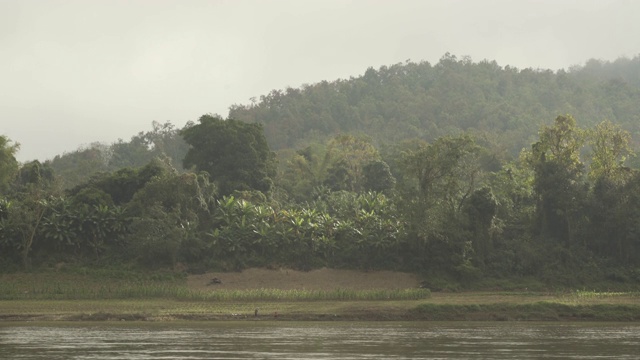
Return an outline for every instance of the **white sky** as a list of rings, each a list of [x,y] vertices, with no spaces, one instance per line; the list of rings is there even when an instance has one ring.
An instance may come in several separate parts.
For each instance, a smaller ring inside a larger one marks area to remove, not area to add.
[[[0,133],[21,144],[18,160],[47,159],[95,141],[111,143],[151,129],[151,121],[170,121],[178,127],[207,113],[216,113],[227,117],[229,105],[249,103],[249,98],[267,94],[270,90],[360,75],[369,67],[378,68],[407,60],[437,62],[447,51],[459,57],[469,55],[474,61],[495,60],[502,66],[560,69],[580,64],[591,58],[614,60],[621,56],[631,57],[640,54],[640,1],[630,0],[381,0],[377,1],[295,0],[176,1],[160,0],[0,0]]]

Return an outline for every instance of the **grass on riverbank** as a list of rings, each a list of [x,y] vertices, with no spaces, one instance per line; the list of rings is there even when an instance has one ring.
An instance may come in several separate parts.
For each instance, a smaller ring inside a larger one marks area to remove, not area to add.
[[[290,290],[268,289],[234,290],[221,290],[209,291],[191,290],[184,287],[158,284],[128,284],[114,287],[108,286],[93,289],[87,288],[69,287],[59,284],[51,284],[50,286],[41,288],[33,288],[29,291],[21,292],[11,288],[3,288],[0,292],[0,300],[80,300],[103,299],[143,299],[164,298],[187,301],[327,301],[372,301],[424,299],[430,297],[430,291],[426,289],[410,289],[388,290],[381,289],[363,290],[338,289],[329,291],[321,290]]]
[[[157,321],[180,320],[260,320],[264,319],[285,320],[555,320],[640,321],[640,292],[603,292],[583,290],[549,292],[515,291],[431,292],[425,289],[277,289],[224,289],[212,286],[189,287],[185,277],[173,274],[159,274],[123,273],[116,277],[111,273],[88,273],[68,272],[64,273],[34,273],[0,274],[0,320],[140,320]],[[259,316],[255,316],[255,308],[259,308]]]
[[[427,299],[431,292],[427,289],[378,289],[356,290],[348,289],[316,290],[294,289],[289,290],[273,289],[247,289],[241,290],[219,289],[210,289],[204,290],[188,288],[185,283],[175,279],[167,280],[158,280],[151,278],[134,280],[110,279],[73,275],[55,276],[48,274],[41,274],[37,276],[30,276],[26,274],[0,277],[0,300],[82,300],[105,299],[145,299],[162,298],[186,301],[374,301]]]

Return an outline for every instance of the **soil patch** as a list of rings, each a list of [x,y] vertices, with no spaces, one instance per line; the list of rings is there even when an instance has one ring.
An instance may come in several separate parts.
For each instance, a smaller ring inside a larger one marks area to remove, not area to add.
[[[245,290],[245,289],[318,290],[350,289],[355,290],[380,289],[402,289],[419,287],[420,281],[415,274],[387,271],[370,271],[366,272],[351,270],[342,270],[323,268],[306,272],[287,269],[254,269],[245,270],[241,272],[216,272],[189,276],[187,281],[190,288],[203,290],[212,289]]]

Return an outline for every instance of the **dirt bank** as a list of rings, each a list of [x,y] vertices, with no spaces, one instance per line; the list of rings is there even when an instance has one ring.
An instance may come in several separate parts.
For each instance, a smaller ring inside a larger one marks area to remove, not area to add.
[[[324,268],[306,272],[287,269],[248,269],[241,272],[219,273],[209,273],[189,276],[187,280],[189,288],[198,290],[213,289],[244,290],[249,289],[271,289],[290,290],[294,289],[305,290],[324,290],[347,289],[357,290],[378,289],[400,289],[415,288],[420,285],[420,281],[416,275],[407,273],[386,271],[374,271],[366,272],[350,270],[340,270]],[[212,282],[216,278],[220,283]]]

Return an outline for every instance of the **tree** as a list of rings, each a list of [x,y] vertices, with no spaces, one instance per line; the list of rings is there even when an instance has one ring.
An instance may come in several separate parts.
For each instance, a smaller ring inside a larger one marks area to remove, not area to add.
[[[586,190],[581,181],[583,173],[584,166],[580,159],[580,151],[584,142],[584,132],[577,126],[575,120],[571,115],[557,117],[553,126],[544,126],[540,131],[540,140],[532,146],[530,161],[535,173],[534,188],[538,201],[536,209],[541,233],[544,238],[551,238],[571,244],[576,234],[579,216],[580,202],[586,198]]]
[[[479,149],[472,138],[467,135],[455,137],[445,137],[437,139],[433,144],[418,144],[418,149],[411,149],[403,153],[404,187],[405,191],[415,192],[428,203],[443,202],[452,209],[460,209],[465,199],[474,189],[480,169],[476,159]]]
[[[10,247],[19,255],[24,268],[29,269],[31,265],[30,257],[39,227],[47,206],[47,202],[40,188],[25,193],[20,201],[14,201],[8,211],[2,225],[4,236],[3,242],[8,242]]]
[[[36,160],[23,164],[19,169],[15,180],[14,187],[17,192],[20,192],[32,186],[36,185],[43,188],[51,188],[54,184],[55,177],[52,167],[47,163],[42,164],[37,160]]]
[[[129,142],[121,140],[111,145],[110,152],[109,166],[113,170],[125,167],[138,167],[143,165],[155,158],[169,158],[172,166],[177,167],[181,166],[181,162],[187,151],[187,145],[180,135],[180,131],[169,122],[162,124],[156,121],[152,121],[152,131],[140,132],[131,138]]]
[[[15,160],[15,155],[19,148],[19,144],[11,144],[11,141],[7,137],[0,135],[0,193],[6,191],[10,182],[18,169],[18,163],[16,159]]]
[[[209,174],[212,181],[218,184],[221,195],[229,194],[237,190],[258,190],[264,192],[270,192],[272,185],[272,181],[276,173],[276,165],[275,154],[270,151],[263,133],[262,125],[245,123],[231,119],[224,120],[218,116],[204,115],[199,120],[199,124],[186,126],[181,132],[181,134],[190,147],[183,161],[184,168],[194,167],[199,171],[205,171]]]
[[[283,188],[291,198],[301,202],[310,200],[315,190],[322,186],[327,176],[327,169],[329,165],[329,158],[325,144],[314,143],[301,150],[298,150],[287,159],[283,168],[278,174],[277,185]]]
[[[213,206],[216,189],[209,181],[207,173],[196,174],[192,173],[181,174],[171,171],[153,179],[144,188],[137,192],[129,205],[129,211],[133,217],[132,230],[129,243],[142,262],[148,265],[174,265],[180,256],[180,260],[195,263],[203,260],[206,256],[204,238],[204,231],[209,231],[212,226],[210,210]]]
[[[471,137],[465,135],[456,137],[445,137],[437,139],[433,144],[415,143],[403,152],[401,164],[403,175],[398,187],[403,200],[398,204],[407,222],[409,235],[412,240],[412,253],[424,266],[435,267],[441,270],[452,265],[456,266],[461,264],[464,250],[464,242],[469,240],[462,233],[461,210],[466,200],[475,189],[480,173],[477,157],[479,148]]]
[[[139,190],[156,177],[162,176],[173,169],[167,164],[158,159],[154,159],[144,166],[139,168],[123,168],[111,173],[101,173],[94,176],[87,182],[79,185],[73,188],[68,191],[70,195],[75,196],[85,189],[90,188],[98,189],[110,196],[115,205],[122,205],[128,203]]]
[[[24,165],[19,169],[14,186],[15,198],[8,212],[6,221],[3,225],[3,229],[14,238],[9,240],[13,241],[14,250],[18,251],[24,268],[27,269],[31,266],[30,256],[43,217],[48,205],[48,200],[55,191],[53,181],[53,170],[46,164],[42,165],[39,161],[35,160]]]
[[[589,166],[589,178],[593,183],[589,199],[589,227],[588,236],[585,240],[593,250],[604,256],[607,256],[627,264],[635,250],[637,225],[636,216],[639,207],[633,204],[633,195],[634,181],[637,181],[637,171],[633,171],[624,165],[627,156],[631,154],[629,146],[630,134],[608,121],[603,121],[594,128],[587,132],[589,142],[591,146],[591,160]]]
[[[334,138],[328,143],[327,150],[328,161],[331,165],[328,169],[328,174],[329,186],[336,190],[348,190],[356,192],[362,191],[365,180],[363,170],[365,166],[369,163],[380,159],[377,149],[371,144],[370,139],[348,135],[339,135]]]
[[[389,165],[385,162],[381,160],[375,160],[370,162],[363,167],[363,173],[364,181],[363,188],[368,191],[380,192],[392,189],[395,185],[396,181],[395,177],[391,173]]]
[[[482,266],[490,254],[493,249],[493,245],[490,230],[493,224],[493,221],[497,211],[497,202],[490,189],[486,187],[475,191],[471,195],[463,208],[467,218],[467,226],[472,236],[471,242],[472,242],[476,263]]]
[[[94,143],[85,148],[80,148],[75,151],[56,156],[45,163],[51,166],[63,188],[68,189],[88,181],[94,175],[108,170],[109,154],[109,146],[101,143]]]
[[[624,165],[625,160],[631,153],[629,142],[631,137],[629,133],[609,121],[603,121],[592,130],[588,131],[588,139],[592,149],[589,177],[593,182],[602,177],[612,180],[620,180],[621,175],[626,172]]]

